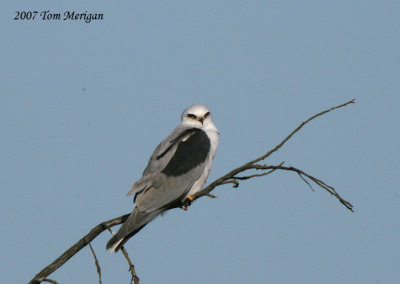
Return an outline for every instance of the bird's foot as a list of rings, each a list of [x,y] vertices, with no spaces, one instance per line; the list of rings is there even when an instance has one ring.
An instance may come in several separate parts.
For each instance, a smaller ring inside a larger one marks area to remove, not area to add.
[[[183,207],[182,209],[186,211],[188,210],[188,205],[189,207],[194,199],[195,198],[191,195],[189,196],[188,196],[186,200],[183,203]]]

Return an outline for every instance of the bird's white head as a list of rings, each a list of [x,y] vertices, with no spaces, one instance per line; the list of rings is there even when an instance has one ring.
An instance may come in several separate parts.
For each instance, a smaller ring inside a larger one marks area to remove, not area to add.
[[[208,130],[212,130],[217,131],[217,129],[212,119],[211,113],[208,107],[205,106],[200,104],[196,104],[191,106],[184,110],[182,114],[181,119],[182,124],[190,125],[191,126]]]

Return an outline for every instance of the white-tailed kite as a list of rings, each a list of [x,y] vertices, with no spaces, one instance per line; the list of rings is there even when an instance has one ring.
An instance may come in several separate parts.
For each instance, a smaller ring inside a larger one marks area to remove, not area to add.
[[[134,235],[157,216],[170,209],[182,206],[184,201],[193,199],[192,195],[201,190],[204,185],[209,174],[213,159],[217,150],[219,133],[212,119],[210,111],[206,106],[197,104],[188,108],[182,113],[180,125],[165,139],[159,144],[150,158],[141,178],[131,188],[127,195],[135,194],[134,199],[136,207],[119,230],[108,242],[106,248],[111,251],[117,252],[129,238]]]

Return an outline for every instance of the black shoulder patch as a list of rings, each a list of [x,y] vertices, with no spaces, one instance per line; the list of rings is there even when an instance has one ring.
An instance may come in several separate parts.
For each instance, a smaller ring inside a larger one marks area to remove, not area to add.
[[[188,129],[183,132],[173,140],[171,142],[167,149],[163,152],[161,154],[157,155],[156,159],[158,160],[163,157],[164,157],[166,153],[168,153],[175,144],[180,140],[187,135],[191,133],[193,133],[197,131],[201,131],[200,129],[196,128],[192,128]]]
[[[206,160],[210,150],[210,141],[206,133],[200,129],[194,128],[185,131],[175,140],[179,140],[192,132],[194,133],[185,141],[180,141],[178,145],[175,153],[169,162],[167,166],[161,172],[169,176],[178,176],[187,172],[194,168]],[[160,156],[166,154],[162,153]]]

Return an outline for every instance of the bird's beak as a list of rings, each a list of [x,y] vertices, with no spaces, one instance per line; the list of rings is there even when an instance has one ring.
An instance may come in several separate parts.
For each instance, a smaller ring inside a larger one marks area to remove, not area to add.
[[[200,117],[197,119],[200,123],[201,121],[201,125],[202,123],[203,125],[204,117]]]

